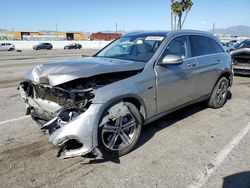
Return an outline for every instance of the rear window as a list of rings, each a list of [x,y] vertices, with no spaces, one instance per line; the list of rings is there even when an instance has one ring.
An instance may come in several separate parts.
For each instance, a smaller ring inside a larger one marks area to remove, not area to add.
[[[190,40],[192,55],[193,57],[196,56],[208,55],[209,54],[220,53],[224,52],[224,51],[216,41],[211,38],[203,36],[197,35],[192,35],[190,36]]]

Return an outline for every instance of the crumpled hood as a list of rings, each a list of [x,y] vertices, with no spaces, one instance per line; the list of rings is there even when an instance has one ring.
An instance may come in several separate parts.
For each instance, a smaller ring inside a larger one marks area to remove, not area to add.
[[[140,70],[144,68],[145,64],[144,62],[133,61],[116,59],[105,58],[93,57],[89,57],[85,58],[71,60],[47,63],[39,65],[28,71],[25,77],[27,79],[37,83],[44,83],[45,79],[51,86],[55,86],[70,81],[80,78],[85,78],[93,76],[107,73],[118,72],[129,71]]]
[[[250,48],[239,48],[241,49],[236,49],[232,51],[231,50],[231,55],[234,56],[235,55],[246,54],[250,54]]]

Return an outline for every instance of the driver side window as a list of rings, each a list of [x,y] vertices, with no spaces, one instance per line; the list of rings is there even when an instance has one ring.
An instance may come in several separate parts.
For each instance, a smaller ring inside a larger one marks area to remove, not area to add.
[[[171,40],[167,47],[164,51],[162,56],[162,60],[166,55],[175,55],[181,57],[183,59],[185,59],[191,57],[190,51],[190,47],[188,36],[180,36]]]

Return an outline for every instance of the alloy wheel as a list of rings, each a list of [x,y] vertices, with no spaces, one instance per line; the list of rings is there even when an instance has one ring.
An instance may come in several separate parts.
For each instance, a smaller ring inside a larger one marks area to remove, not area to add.
[[[127,116],[122,116],[115,119],[116,120],[111,120],[104,124],[102,130],[102,141],[106,148],[113,151],[118,151],[123,149],[129,146],[133,141],[135,137],[136,133],[136,123],[135,118],[130,114],[125,115]]]

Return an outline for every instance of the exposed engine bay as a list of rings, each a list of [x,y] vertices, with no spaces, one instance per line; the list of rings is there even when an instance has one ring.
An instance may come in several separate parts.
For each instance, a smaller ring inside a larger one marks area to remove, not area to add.
[[[133,75],[137,73],[137,71],[131,71],[129,72],[115,73],[111,73],[103,75],[94,76],[89,78],[82,78],[75,80],[56,86],[52,87],[48,85],[44,84],[37,84],[32,82],[28,80],[21,82],[19,87],[22,87],[25,92],[27,97],[35,98],[39,98],[50,101],[54,102],[65,108],[77,108],[84,112],[88,108],[92,101],[94,97],[94,91],[99,88],[111,83],[124,79]]]
[[[239,74],[250,75],[250,49],[248,48],[243,48],[231,52],[231,55],[233,62],[234,73],[237,74]]]

